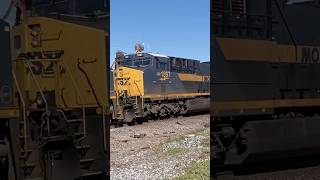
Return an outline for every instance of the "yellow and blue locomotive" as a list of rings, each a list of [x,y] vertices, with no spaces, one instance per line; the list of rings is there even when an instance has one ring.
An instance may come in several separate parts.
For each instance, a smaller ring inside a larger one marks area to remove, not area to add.
[[[115,64],[115,69],[112,77],[113,83],[111,92],[113,120],[120,122],[134,123],[136,121],[140,122],[144,119],[152,119],[165,118],[184,114],[194,112],[208,111],[210,102],[209,99],[209,77],[210,64],[207,62],[201,62],[196,60],[174,57],[153,53],[144,53],[142,45],[136,45],[136,54],[125,55],[118,51]]]

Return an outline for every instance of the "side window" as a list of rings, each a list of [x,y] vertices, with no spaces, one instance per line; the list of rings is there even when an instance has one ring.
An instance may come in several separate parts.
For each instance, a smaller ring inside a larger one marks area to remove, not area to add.
[[[161,69],[166,70],[167,68],[166,67],[167,63],[159,61],[159,67],[158,65],[159,69]]]
[[[168,70],[168,63],[164,61],[160,61],[162,60],[160,58],[156,58],[156,68],[159,69],[164,70]]]

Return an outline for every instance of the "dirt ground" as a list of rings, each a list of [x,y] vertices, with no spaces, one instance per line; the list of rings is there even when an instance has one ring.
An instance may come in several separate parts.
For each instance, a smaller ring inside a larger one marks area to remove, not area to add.
[[[111,138],[110,144],[111,146],[111,180],[122,179],[174,179],[185,174],[186,169],[195,163],[210,159],[209,158],[209,115],[197,115],[199,116],[183,117],[165,120],[151,121],[140,125],[120,127],[121,128],[112,128],[110,132]]]

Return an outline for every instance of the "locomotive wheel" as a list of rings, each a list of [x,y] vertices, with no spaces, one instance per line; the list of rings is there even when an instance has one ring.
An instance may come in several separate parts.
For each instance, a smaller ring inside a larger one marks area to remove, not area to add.
[[[134,126],[135,125],[135,121],[132,121],[127,123],[129,127],[130,126]]]
[[[128,124],[133,122],[134,120],[134,112],[130,109],[126,109],[124,112],[125,123],[126,121]]]
[[[144,120],[143,118],[137,118],[137,120],[136,120],[138,124],[142,124]]]
[[[123,122],[118,122],[120,123],[115,124],[115,127],[123,127]]]

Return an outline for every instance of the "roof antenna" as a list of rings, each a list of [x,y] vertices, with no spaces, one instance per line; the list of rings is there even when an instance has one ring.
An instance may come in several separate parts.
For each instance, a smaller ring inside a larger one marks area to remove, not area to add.
[[[140,43],[137,43],[135,46],[135,51],[137,56],[142,56],[142,54],[144,50],[144,45]]]

